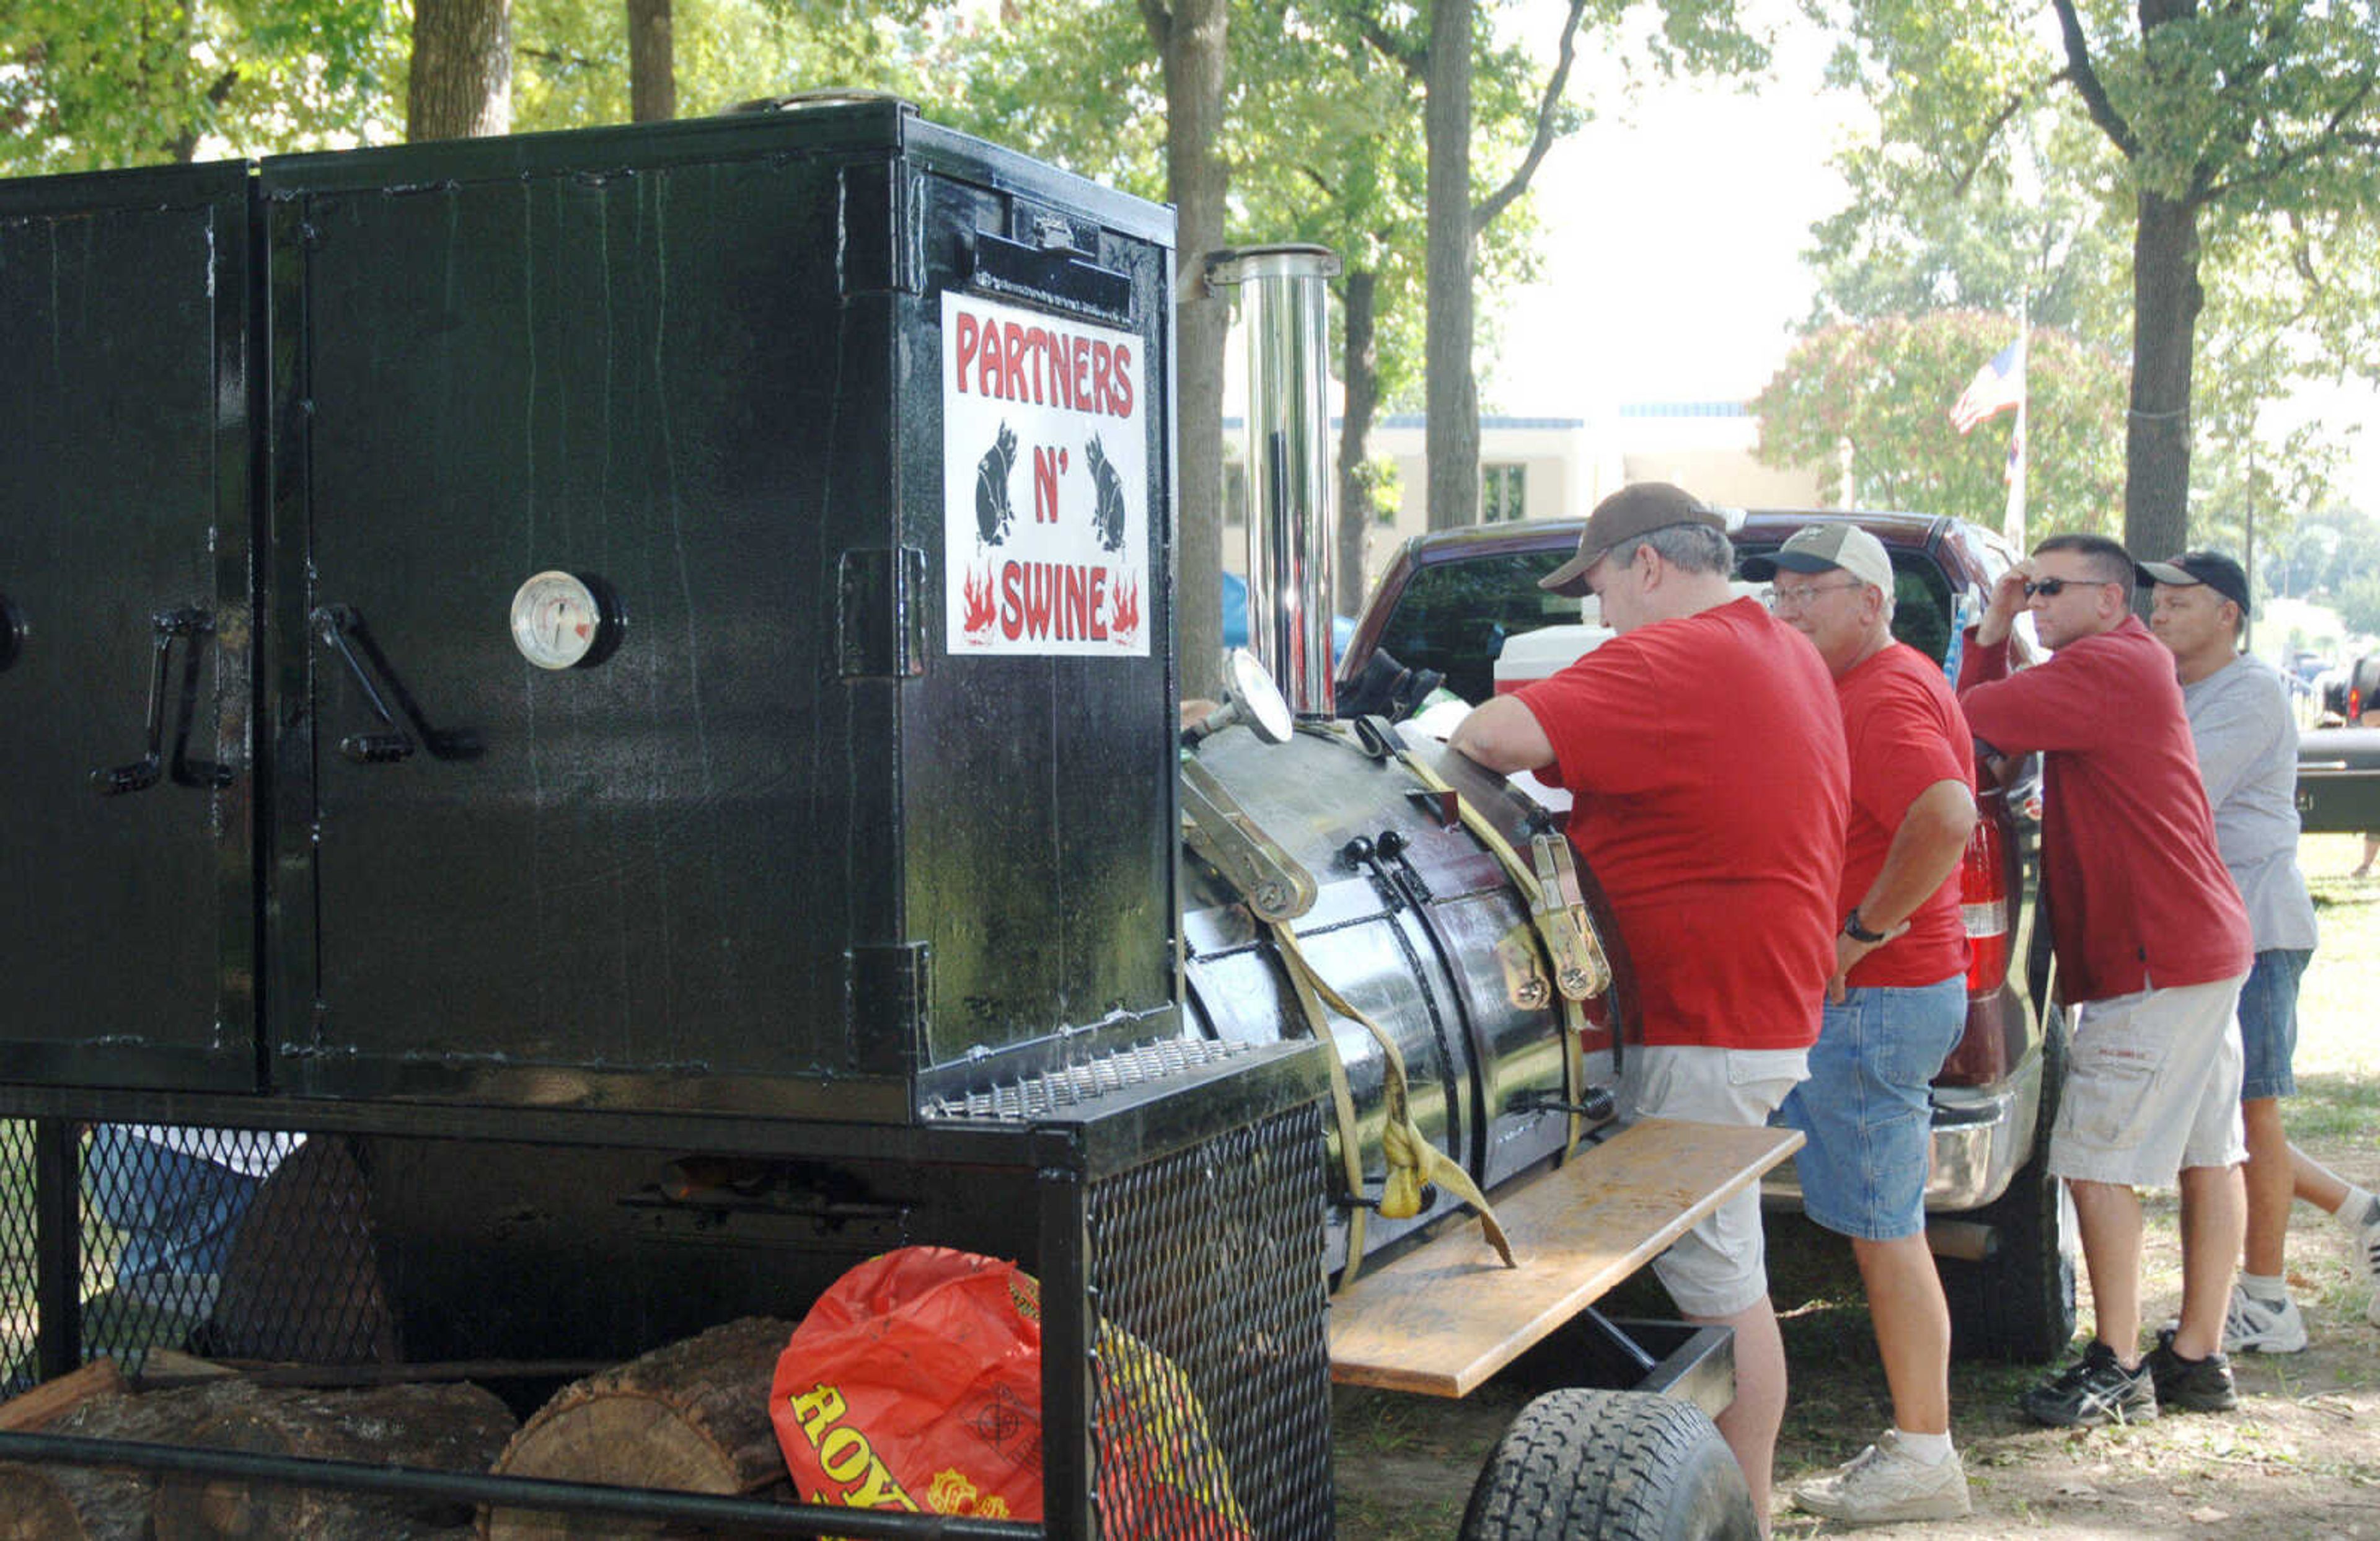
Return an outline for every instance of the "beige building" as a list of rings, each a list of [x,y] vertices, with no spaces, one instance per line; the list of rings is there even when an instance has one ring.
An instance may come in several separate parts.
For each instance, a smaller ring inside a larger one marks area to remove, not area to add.
[[[1585,516],[1602,497],[1630,481],[1670,480],[1721,506],[1813,507],[1819,504],[1818,478],[1811,472],[1772,469],[1755,459],[1758,423],[1740,402],[1679,402],[1622,405],[1608,417],[1484,416],[1480,424],[1481,522],[1536,517]],[[1378,522],[1366,550],[1366,586],[1377,577],[1403,540],[1427,529],[1424,420],[1418,413],[1383,417],[1371,436],[1372,455],[1395,466],[1400,498],[1393,518]],[[1232,467],[1224,564],[1235,572],[1245,565],[1245,544],[1236,532],[1245,504],[1236,464]],[[1227,453],[1238,459],[1240,426],[1235,419],[1226,425]]]

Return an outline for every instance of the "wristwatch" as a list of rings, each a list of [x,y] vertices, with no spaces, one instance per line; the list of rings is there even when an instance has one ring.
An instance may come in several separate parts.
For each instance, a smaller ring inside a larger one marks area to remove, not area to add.
[[[1886,940],[1886,933],[1869,929],[1863,923],[1858,910],[1854,906],[1844,921],[1841,928],[1842,934],[1856,941],[1865,944],[1877,944]]]

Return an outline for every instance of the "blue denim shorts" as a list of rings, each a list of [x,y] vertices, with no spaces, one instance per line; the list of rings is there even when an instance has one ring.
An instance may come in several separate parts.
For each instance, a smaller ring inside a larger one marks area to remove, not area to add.
[[[213,1161],[156,1145],[132,1134],[123,1125],[102,1124],[95,1129],[86,1160],[90,1189],[101,1218],[122,1233],[123,1244],[115,1267],[119,1282],[155,1276],[220,1274],[246,1210],[262,1182]]]
[[[1967,1013],[1966,980],[1962,975],[1925,988],[1852,988],[1843,1004],[1826,1006],[1821,1036],[1810,1052],[1810,1076],[1786,1098],[1775,1121],[1804,1132],[1808,1141],[1795,1158],[1805,1214],[1823,1228],[1858,1240],[1887,1241],[1922,1233],[1931,1134],[1930,1083],[1963,1032]]]
[[[2242,1101],[2294,1095],[2292,1062],[2297,1034],[2297,1004],[2301,980],[2311,958],[2311,950],[2274,949],[2257,952],[2237,1006],[2244,1059]]]

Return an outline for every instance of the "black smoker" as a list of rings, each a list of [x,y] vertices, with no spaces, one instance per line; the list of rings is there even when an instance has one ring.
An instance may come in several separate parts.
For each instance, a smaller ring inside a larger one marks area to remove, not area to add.
[[[1174,723],[1171,213],[919,121],[900,103],[845,97],[771,103],[705,121],[0,184],[0,416],[16,432],[0,507],[0,883],[18,902],[0,948],[0,1153],[38,1179],[0,1192],[0,1270],[36,1341],[0,1341],[20,1375],[141,1344],[103,1301],[112,1260],[76,1210],[79,1129],[92,1122],[312,1133],[273,1182],[327,1195],[273,1211],[339,1231],[273,1239],[272,1310],[226,1301],[210,1326],[225,1352],[319,1359],[622,1358],[749,1310],[795,1316],[845,1266],[892,1244],[931,1241],[1017,1256],[1043,1280],[1046,1534],[1101,1535],[1098,1428],[1123,1412],[1086,1354],[1102,1318],[1172,1357],[1198,1396],[1257,1535],[1330,1534],[1325,1273],[1347,1261],[1354,1183],[1378,1179],[1382,1053],[1365,1030],[1297,996],[1263,909],[1402,1047],[1417,1126],[1487,1184],[1548,1160],[1573,1129],[1577,1071],[1548,963],[1508,871],[1431,783],[1459,770],[1378,722],[1330,722],[1320,257],[1309,251],[1238,254],[1268,373],[1255,447],[1267,528],[1310,532],[1256,607],[1301,722],[1281,745],[1232,725],[1181,751]],[[1332,1159],[1327,1035],[1354,1091],[1354,1160]],[[1498,785],[1462,788],[1525,851],[1526,812]],[[1440,1194],[1414,1219],[1369,1224],[1366,1252],[1451,1207]]]

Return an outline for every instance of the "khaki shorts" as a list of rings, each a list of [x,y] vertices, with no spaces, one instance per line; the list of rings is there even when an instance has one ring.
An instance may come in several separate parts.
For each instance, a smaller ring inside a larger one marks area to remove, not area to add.
[[[1620,1114],[1622,1123],[1651,1116],[1720,1124],[1763,1126],[1794,1086],[1808,1076],[1807,1055],[1803,1050],[1756,1050],[1665,1045],[1631,1047],[1625,1055],[1620,1090]],[[1767,1293],[1759,1188],[1756,1183],[1747,1186],[1691,1229],[1652,1264],[1655,1272],[1683,1316],[1710,1318],[1729,1317],[1755,1304]]]
[[[2209,984],[2156,989],[2082,1004],[2077,1011],[2071,1057],[2049,1148],[2049,1171],[2058,1177],[2139,1187],[2170,1186],[2183,1169],[2230,1166],[2246,1160],[2240,1101],[2243,1050],[2235,1011],[2243,976]]]

